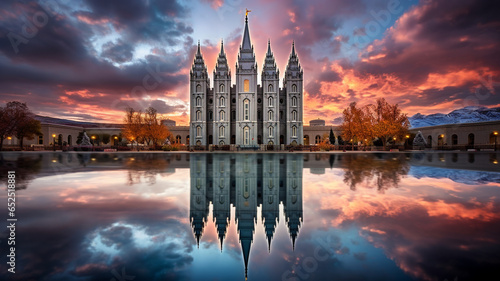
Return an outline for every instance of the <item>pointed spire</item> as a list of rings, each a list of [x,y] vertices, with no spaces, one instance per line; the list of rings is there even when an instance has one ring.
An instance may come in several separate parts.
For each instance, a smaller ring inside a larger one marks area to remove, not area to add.
[[[270,43],[270,39],[268,39],[268,46],[267,55],[270,56],[272,55]]]
[[[241,49],[244,50],[251,50],[252,48],[249,32],[248,23],[248,16],[246,16],[245,21],[245,27],[244,32]]]
[[[197,55],[201,55],[200,40],[198,40],[197,51]]]
[[[244,256],[245,270],[245,278],[247,279],[248,266],[248,262],[249,258],[251,244],[252,242],[248,240],[243,240],[245,241],[241,241],[243,256]]]
[[[292,46],[292,51],[291,55],[294,56],[296,55],[295,50],[294,40],[293,39]]]
[[[268,237],[268,248],[270,254],[271,242],[272,238],[269,236]]]
[[[223,41],[221,38],[221,48],[220,55],[224,55],[224,50]]]

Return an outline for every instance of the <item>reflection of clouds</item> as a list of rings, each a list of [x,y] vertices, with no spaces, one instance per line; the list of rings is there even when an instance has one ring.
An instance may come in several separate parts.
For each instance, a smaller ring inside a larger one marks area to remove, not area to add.
[[[400,188],[387,190],[384,194],[368,189],[361,189],[354,192],[346,190],[344,184],[338,184],[343,178],[333,174],[326,174],[322,180],[333,184],[320,184],[318,189],[306,189],[304,193],[313,201],[321,202],[313,212],[321,214],[338,212],[336,216],[329,216],[330,220],[322,220],[321,223],[328,223],[341,229],[353,224],[360,225],[359,234],[376,247],[383,249],[385,254],[407,273],[424,280],[437,280],[452,279],[456,276],[464,280],[472,279],[477,280],[492,274],[500,261],[497,254],[500,246],[498,240],[500,233],[498,226],[500,221],[498,187],[494,182],[480,186],[472,186],[455,182],[449,179],[427,179],[403,178],[399,184]],[[323,196],[325,192],[331,196]],[[305,182],[310,178],[306,175]]]

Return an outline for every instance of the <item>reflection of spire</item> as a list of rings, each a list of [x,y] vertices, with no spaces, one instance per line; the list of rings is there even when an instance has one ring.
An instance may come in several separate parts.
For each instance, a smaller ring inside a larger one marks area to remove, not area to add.
[[[205,156],[204,155],[200,156],[195,156],[190,163],[191,187],[190,210],[190,214],[191,224],[193,231],[198,247],[203,233],[204,227],[207,221],[208,214],[209,208],[209,201],[207,200],[206,187],[206,171],[203,165],[205,164],[206,160]]]
[[[303,159],[296,156],[290,156],[292,157],[287,157],[286,168],[287,183],[286,188],[286,204],[284,209],[286,210],[285,216],[287,225],[292,242],[292,248],[295,249],[295,242],[298,235],[299,229],[301,224],[303,212],[302,207],[302,179]]]

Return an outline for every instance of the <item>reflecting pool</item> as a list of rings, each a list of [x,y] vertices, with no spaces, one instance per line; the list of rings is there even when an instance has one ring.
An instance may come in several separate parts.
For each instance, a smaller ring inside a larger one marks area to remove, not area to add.
[[[7,226],[7,171],[16,171],[16,274],[7,272],[8,233],[4,226],[0,235],[0,280],[245,280],[329,280],[489,280],[497,275],[500,264],[500,154],[491,152],[423,153],[335,153],[329,154],[301,153],[171,153],[0,153],[1,201],[4,205],[3,220]]]

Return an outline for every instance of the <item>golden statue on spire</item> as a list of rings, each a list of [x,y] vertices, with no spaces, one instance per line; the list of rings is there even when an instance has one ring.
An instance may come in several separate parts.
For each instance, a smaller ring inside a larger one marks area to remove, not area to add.
[[[248,16],[248,13],[252,11],[250,9],[249,11],[246,7],[246,16]]]

